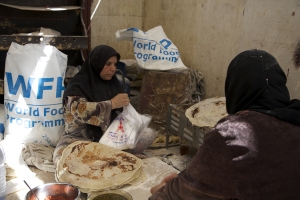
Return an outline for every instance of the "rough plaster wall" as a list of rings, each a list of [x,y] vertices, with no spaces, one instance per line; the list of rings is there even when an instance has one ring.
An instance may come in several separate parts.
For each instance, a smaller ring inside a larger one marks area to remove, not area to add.
[[[239,36],[239,40],[241,41],[237,47],[238,52],[246,48],[257,48],[266,50],[275,56],[283,69],[287,74],[289,68],[289,72],[287,84],[292,98],[300,98],[300,70],[296,70],[293,65],[292,58],[297,42],[300,38],[300,0],[290,0],[286,1],[280,0],[275,1],[269,0],[260,1],[255,0],[252,5],[252,1],[248,0],[245,5],[245,18],[240,25],[241,29]]]
[[[100,4],[97,10],[96,7],[99,0],[93,0],[91,10],[92,14],[95,9],[96,11],[92,19],[91,24],[91,47],[93,48],[100,44],[106,44],[111,46],[117,50],[121,55],[121,59],[127,58],[134,58],[132,42],[126,41],[117,41],[115,34],[118,30],[124,29],[132,27],[136,27],[143,30],[143,18],[144,0],[101,0]]]
[[[167,35],[179,49],[183,61],[186,66],[200,70],[203,74],[206,93],[205,98],[217,96],[224,96],[224,85],[227,68],[232,58],[242,51],[255,48],[265,50],[275,56],[285,72],[289,70],[288,85],[292,98],[300,98],[300,70],[295,70],[292,63],[292,55],[300,36],[300,0],[221,0],[121,0],[102,0],[100,7],[95,16],[92,22],[92,47],[103,42],[112,46],[119,50],[123,58],[133,58],[132,42],[119,42],[115,40],[115,32],[123,28],[136,27],[146,31],[156,26],[161,25]]]
[[[299,79],[300,75],[300,70],[295,71],[292,61],[292,55],[297,42],[300,38],[300,0],[290,0],[286,1],[280,0],[228,0],[224,1],[212,0],[146,0],[145,6],[146,12],[144,19],[144,28],[148,29],[158,25],[162,25],[167,35],[179,49],[184,63],[189,67],[198,69],[203,73],[206,92],[206,98],[216,96],[224,96],[224,85],[227,68],[232,58],[242,51],[253,48],[266,50],[275,56],[286,73],[289,67],[288,85],[292,98],[300,98],[300,83]],[[153,14],[155,10],[162,10],[159,14]]]

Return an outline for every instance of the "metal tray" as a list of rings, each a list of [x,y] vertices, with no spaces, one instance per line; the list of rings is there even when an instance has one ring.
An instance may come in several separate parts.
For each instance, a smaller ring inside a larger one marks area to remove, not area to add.
[[[183,140],[189,144],[189,146],[191,146],[197,148],[202,145],[204,136],[209,130],[212,130],[208,127],[202,127],[194,126],[185,115],[185,111],[186,110],[181,107],[174,104],[169,104],[168,106],[167,121],[167,129],[169,132],[169,134],[173,134],[177,135]]]

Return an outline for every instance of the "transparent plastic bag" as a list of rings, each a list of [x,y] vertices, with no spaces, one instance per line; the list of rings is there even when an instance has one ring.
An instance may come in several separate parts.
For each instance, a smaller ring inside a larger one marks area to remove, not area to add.
[[[140,133],[144,128],[148,126],[151,120],[151,116],[147,115],[142,115],[137,112],[131,104],[123,108],[123,112],[118,115],[105,132],[101,138],[99,142],[108,146],[116,148],[122,150],[129,149],[133,149],[136,145],[139,139]]]
[[[139,138],[135,147],[129,151],[130,153],[135,154],[141,154],[152,144],[155,139],[157,135],[157,132],[156,132],[150,128],[146,127],[141,132],[139,136]]]

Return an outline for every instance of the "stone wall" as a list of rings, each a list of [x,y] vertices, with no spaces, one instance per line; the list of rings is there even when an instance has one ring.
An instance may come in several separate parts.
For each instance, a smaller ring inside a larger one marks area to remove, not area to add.
[[[179,49],[184,64],[189,67],[200,70],[203,74],[206,93],[205,98],[217,96],[224,96],[224,83],[228,66],[233,57],[242,51],[250,49],[261,49],[267,51],[275,56],[285,72],[289,71],[288,82],[287,82],[292,98],[300,98],[300,83],[299,79],[300,75],[300,70],[295,70],[292,60],[292,56],[297,43],[300,38],[300,2],[297,0],[263,0],[183,0],[102,0],[92,20],[92,47],[102,43],[110,45],[117,49],[121,54],[122,58],[134,58],[133,53],[132,42],[126,41],[116,41],[115,36],[115,32],[123,28],[135,27],[146,31],[161,24],[166,34]],[[92,12],[99,1],[94,0],[92,10]]]

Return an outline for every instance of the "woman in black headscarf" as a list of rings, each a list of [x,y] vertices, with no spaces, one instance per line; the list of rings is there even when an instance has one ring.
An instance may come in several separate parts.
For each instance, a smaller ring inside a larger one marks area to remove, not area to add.
[[[65,120],[65,132],[56,147],[54,154],[54,162],[56,163],[60,157],[64,148],[69,144],[79,140],[94,141],[98,142],[112,120],[122,111],[122,107],[126,106],[130,103],[128,95],[122,91],[121,85],[118,80],[115,74],[118,63],[120,59],[120,55],[112,47],[105,45],[99,45],[93,49],[86,59],[81,69],[69,82],[64,93],[63,101]]]
[[[261,50],[251,50],[242,53],[235,58],[231,63],[228,69],[225,85],[226,105],[227,111],[229,114],[233,114],[241,110],[252,110],[270,115],[296,125],[300,126],[300,115],[299,111],[300,107],[300,100],[290,100],[289,92],[286,86],[286,76],[279,65],[277,61],[273,56],[266,52]]]
[[[250,50],[241,53],[234,58],[228,68],[225,85],[226,107],[229,115],[218,122],[212,131],[208,132],[205,137],[202,145],[195,156],[184,171],[178,175],[172,175],[164,179],[161,184],[150,189],[153,195],[149,200],[160,199],[184,200],[213,199],[227,199],[254,200],[258,199],[269,200],[294,200],[299,199],[300,172],[299,168],[300,160],[300,100],[291,100],[286,85],[286,77],[275,58],[267,52],[260,50]]]

